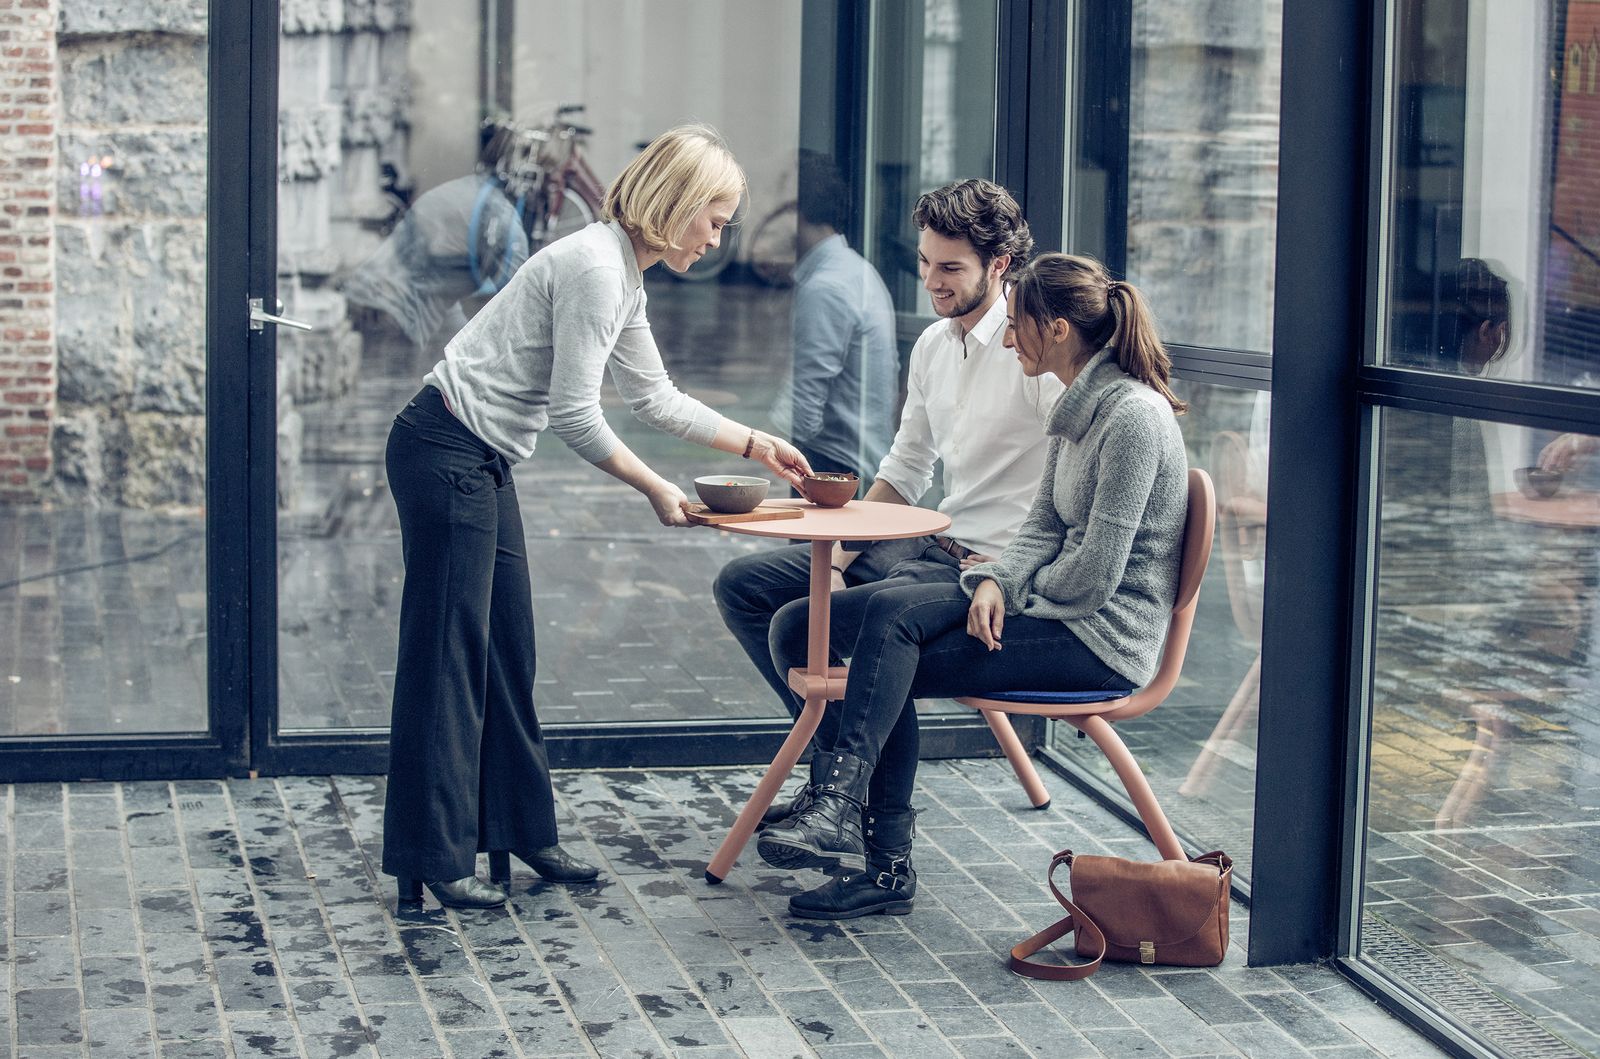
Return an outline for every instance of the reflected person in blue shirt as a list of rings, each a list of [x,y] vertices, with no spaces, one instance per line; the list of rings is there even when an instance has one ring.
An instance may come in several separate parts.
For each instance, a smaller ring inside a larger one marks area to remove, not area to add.
[[[790,382],[772,414],[817,472],[849,472],[861,476],[863,490],[892,443],[895,424],[899,366],[893,302],[879,274],[840,234],[849,210],[849,190],[828,158],[814,152],[800,153],[793,336],[794,353]]]

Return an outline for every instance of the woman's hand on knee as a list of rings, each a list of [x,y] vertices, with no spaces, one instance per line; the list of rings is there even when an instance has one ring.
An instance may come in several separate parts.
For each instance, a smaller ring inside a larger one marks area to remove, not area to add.
[[[982,581],[974,592],[968,614],[967,633],[982,642],[992,651],[1002,649],[1001,638],[1005,615],[1004,597],[997,583],[987,579]]]
[[[662,480],[658,484],[650,489],[646,494],[662,526],[681,527],[690,525],[686,511],[689,502],[681,489],[672,483]]]

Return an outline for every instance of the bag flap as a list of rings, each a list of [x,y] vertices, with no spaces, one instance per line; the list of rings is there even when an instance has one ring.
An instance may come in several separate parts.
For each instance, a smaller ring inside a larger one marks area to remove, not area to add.
[[[1199,861],[1176,861],[1138,862],[1115,857],[1078,855],[1071,861],[1070,884],[1072,898],[1100,927],[1109,945],[1137,950],[1141,942],[1152,942],[1158,947],[1175,945],[1191,939],[1215,923],[1220,899],[1226,901],[1228,865]]]

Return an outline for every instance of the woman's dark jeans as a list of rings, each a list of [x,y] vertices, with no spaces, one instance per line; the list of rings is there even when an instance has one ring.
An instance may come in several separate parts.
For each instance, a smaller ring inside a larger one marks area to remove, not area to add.
[[[510,464],[451,415],[438,391],[427,386],[398,414],[391,429],[386,456],[387,478],[399,513],[405,566],[391,730],[391,752],[384,826],[383,870],[391,875],[450,881],[473,874],[477,851],[540,848],[558,840],[548,762],[534,705],[534,625],[525,540]]]
[[[1000,650],[992,651],[965,631],[970,601],[957,583],[896,585],[874,594],[867,603],[856,642],[833,750],[853,754],[876,766],[869,802],[891,813],[909,805],[917,761],[891,749],[900,735],[903,717],[913,716],[912,699],[972,695],[1008,690],[1130,690],[1134,685],[1099,659],[1061,621],[1014,616],[1004,619]]]

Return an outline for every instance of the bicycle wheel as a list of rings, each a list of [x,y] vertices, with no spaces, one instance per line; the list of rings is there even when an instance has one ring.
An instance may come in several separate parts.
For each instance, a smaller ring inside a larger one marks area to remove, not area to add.
[[[682,282],[703,282],[715,279],[736,259],[740,240],[738,227],[726,227],[723,231],[721,240],[718,246],[698,260],[684,272],[668,272]]]
[[[749,256],[750,266],[759,279],[771,286],[783,288],[792,284],[796,265],[797,203],[790,201],[777,207],[763,219],[751,236]]]
[[[545,242],[553,242],[582,229],[594,221],[597,215],[596,205],[588,202],[573,185],[568,184],[565,189],[559,213],[551,220]]]

